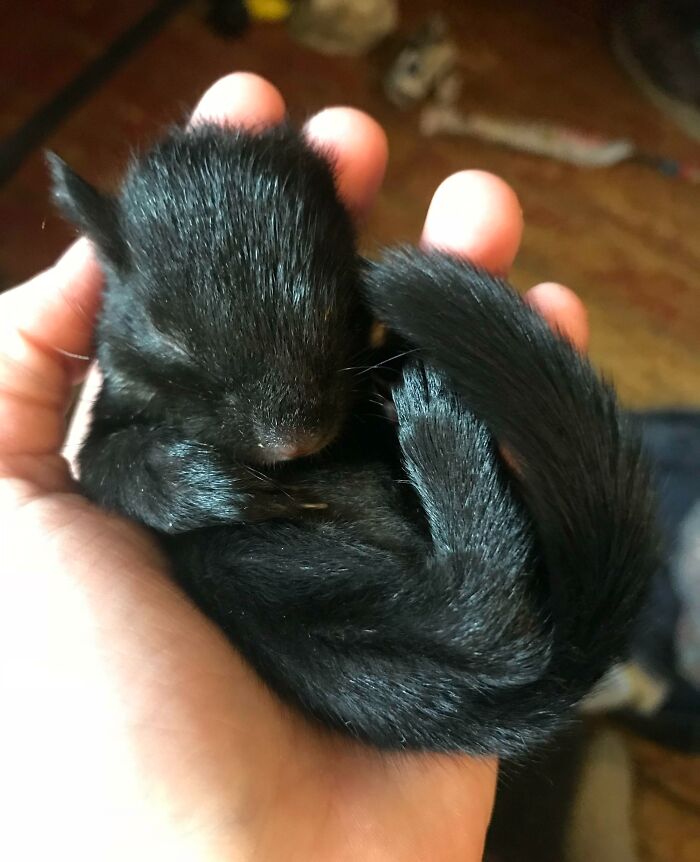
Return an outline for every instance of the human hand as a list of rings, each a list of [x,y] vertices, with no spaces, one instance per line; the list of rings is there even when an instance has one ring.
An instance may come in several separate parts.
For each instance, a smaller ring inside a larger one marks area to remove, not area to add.
[[[217,630],[169,580],[165,561],[147,531],[123,518],[103,512],[82,497],[61,454],[71,385],[82,375],[85,363],[74,356],[89,353],[102,278],[89,243],[80,239],[53,268],[0,297],[0,538],[4,600],[2,604],[3,776],[13,799],[0,838],[0,857],[34,859],[70,850],[71,859],[265,860],[343,862],[347,860],[480,860],[495,789],[496,765],[493,760],[429,755],[387,756],[316,729],[271,694]],[[422,242],[447,248],[499,272],[507,271],[520,241],[521,215],[515,195],[500,180],[477,171],[449,177],[437,190],[426,219]],[[335,152],[340,193],[359,219],[368,213],[383,177],[387,145],[381,129],[362,112],[337,107],[315,116],[305,127],[310,140]],[[256,76],[239,74],[220,80],[205,94],[193,118],[248,125],[279,122],[285,111],[279,92]],[[529,297],[546,318],[583,347],[586,336],[585,313],[575,296],[554,284],[535,287]]]

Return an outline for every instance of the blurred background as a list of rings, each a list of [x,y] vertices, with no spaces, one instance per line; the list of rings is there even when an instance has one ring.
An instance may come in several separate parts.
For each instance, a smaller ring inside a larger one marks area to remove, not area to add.
[[[467,0],[429,3],[418,0],[235,0],[231,2],[52,0],[1,1],[0,39],[0,291],[49,265],[73,237],[49,203],[43,150],[52,148],[86,178],[107,189],[117,182],[132,148],[144,148],[170,122],[182,120],[210,82],[232,70],[254,70],[279,87],[296,122],[331,104],[348,104],[365,109],[385,126],[391,147],[387,179],[363,239],[367,251],[392,240],[417,240],[431,195],[445,175],[473,166],[498,173],[514,187],[523,206],[526,228],[511,280],[522,290],[541,280],[557,280],[577,290],[590,311],[593,361],[614,379],[627,406],[642,410],[649,446],[658,462],[669,563],[654,591],[629,661],[590,709],[598,714],[528,764],[505,765],[488,857],[503,862],[562,860],[694,860],[700,859],[700,451],[700,151],[700,0]]]

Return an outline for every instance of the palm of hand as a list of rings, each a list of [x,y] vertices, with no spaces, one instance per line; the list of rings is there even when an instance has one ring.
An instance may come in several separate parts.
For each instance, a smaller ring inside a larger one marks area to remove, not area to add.
[[[81,758],[70,757],[71,784],[81,821],[100,822],[105,804],[121,809],[123,819],[113,844],[143,818],[161,823],[170,841],[222,859],[253,845],[257,854],[240,858],[300,860],[478,858],[490,810],[495,765],[461,758],[417,756],[386,757],[320,731],[275,700],[213,627],[169,581],[165,564],[147,531],[121,518],[107,515],[70,490],[69,477],[50,493],[61,467],[39,470],[35,482],[18,482],[13,492],[24,505],[12,512],[5,510],[10,558],[23,561],[15,573],[25,602],[39,607],[39,620],[54,617],[60,604],[60,625],[49,623],[36,643],[33,627],[15,635],[15,653],[37,657],[30,701],[17,702],[20,726],[28,712],[49,717],[35,765],[42,775],[65,776],[64,754],[82,749]],[[95,774],[112,786],[107,799],[95,794]],[[37,788],[61,791],[36,774]],[[44,542],[32,544],[25,537],[45,535]],[[84,849],[104,859],[99,845]]]

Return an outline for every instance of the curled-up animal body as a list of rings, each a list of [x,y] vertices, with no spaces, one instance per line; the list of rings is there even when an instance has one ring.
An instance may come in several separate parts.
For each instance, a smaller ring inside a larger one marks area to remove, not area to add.
[[[79,459],[81,485],[91,499],[156,529],[170,557],[174,576],[277,693],[321,724],[381,748],[520,755],[552,733],[623,651],[641,596],[657,558],[647,474],[636,434],[620,412],[612,389],[503,282],[446,254],[397,249],[376,264],[359,261],[351,220],[336,194],[332,168],[298,133],[285,126],[254,132],[205,126],[172,132],[144,157],[134,160],[117,195],[103,195],[52,157],[55,197],[76,226],[94,241],[106,274],[105,296],[97,330],[97,354],[104,381]],[[394,369],[390,418],[374,416],[373,365]],[[402,345],[386,364],[366,360],[373,318],[388,328],[388,346]]]
[[[365,447],[337,447],[312,465],[291,464],[292,482],[328,503],[328,511],[306,519],[214,528],[174,537],[171,546],[179,580],[275,690],[323,724],[383,749],[412,749],[520,756],[561,728],[581,699],[623,653],[647,583],[657,563],[657,546],[648,474],[635,429],[620,410],[613,389],[503,281],[449,255],[403,249],[368,267],[365,280],[368,302],[378,317],[411,346],[393,390],[398,458],[374,457],[368,429]],[[508,450],[507,469],[498,447]]]

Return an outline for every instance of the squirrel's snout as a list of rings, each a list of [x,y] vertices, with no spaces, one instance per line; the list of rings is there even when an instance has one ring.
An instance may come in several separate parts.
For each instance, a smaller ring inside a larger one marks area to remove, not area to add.
[[[312,455],[322,450],[329,441],[328,435],[316,434],[314,435],[305,435],[287,440],[278,440],[267,442],[257,442],[257,451],[259,460],[265,463],[275,463],[288,461]]]

